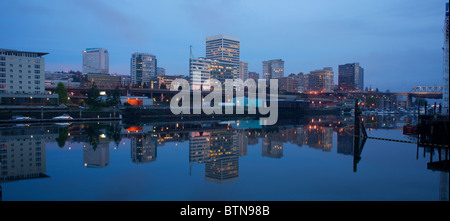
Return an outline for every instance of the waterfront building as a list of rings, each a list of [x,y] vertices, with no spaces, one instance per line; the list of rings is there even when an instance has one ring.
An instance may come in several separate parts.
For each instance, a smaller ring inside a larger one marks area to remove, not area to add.
[[[249,77],[248,67],[248,63],[246,62],[241,61],[239,67],[239,79],[241,79],[243,81],[247,80]]]
[[[120,87],[122,82],[122,78],[121,76],[117,76],[106,74],[96,74],[92,73],[90,74],[84,74],[81,79],[80,84],[81,87],[90,88],[95,82],[95,85],[99,88],[113,88]]]
[[[349,64],[339,65],[338,76],[338,88],[343,91],[363,91],[364,89],[364,69],[358,64],[360,63],[347,63]]]
[[[262,78],[266,79],[267,80],[284,77],[284,61],[280,59],[275,59],[273,60],[263,61],[263,74]]]
[[[152,106],[153,104],[153,100],[146,96],[121,96],[120,99],[121,104],[125,104],[126,103],[132,106]]]
[[[109,74],[109,53],[107,49],[99,48],[86,48],[83,52],[82,54],[83,64],[82,70],[83,74],[95,73],[98,74]]]
[[[334,86],[334,72],[333,72],[331,67],[327,67],[320,70],[311,71],[308,78],[309,88],[310,91],[326,93],[330,93],[333,92]]]
[[[0,49],[0,104],[21,105],[36,105],[55,104],[58,98],[58,95],[50,95],[45,92],[45,60],[43,56],[49,54],[45,52],[38,52],[22,51],[7,49]]]
[[[134,53],[132,55],[130,64],[131,68],[130,74],[131,76],[131,84],[134,85],[139,85],[143,86],[145,83],[147,86],[151,84],[150,83],[151,79],[156,77],[157,75],[157,61],[156,56],[151,54],[145,53]]]
[[[225,65],[226,64],[232,66],[234,70],[234,74],[233,78],[239,78],[240,52],[240,42],[239,38],[221,34],[223,35],[219,35],[206,38],[206,59],[216,60],[221,62]]]
[[[43,56],[49,54],[44,52],[33,52],[4,49],[0,49],[0,94],[7,93],[36,94],[43,94],[45,90],[45,60]]]

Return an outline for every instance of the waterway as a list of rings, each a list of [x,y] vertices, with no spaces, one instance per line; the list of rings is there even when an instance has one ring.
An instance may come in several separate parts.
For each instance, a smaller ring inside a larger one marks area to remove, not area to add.
[[[260,126],[258,121],[245,119],[224,121],[208,119],[203,122],[167,122],[159,121],[131,124],[119,122],[90,122],[86,123],[13,125],[0,127],[0,172],[1,200],[6,201],[235,201],[449,201],[449,173],[429,166],[430,162],[448,158],[448,152],[417,146],[415,136],[403,135],[402,126],[412,119],[408,116],[378,116],[365,118],[367,136],[408,141],[404,142],[370,139],[355,145],[352,126],[353,120],[351,116],[316,116],[293,120],[284,120],[273,126]]]

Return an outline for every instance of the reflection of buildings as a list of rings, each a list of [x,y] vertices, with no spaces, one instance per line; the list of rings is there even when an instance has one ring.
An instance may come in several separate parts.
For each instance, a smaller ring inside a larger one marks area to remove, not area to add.
[[[229,182],[237,180],[238,176],[239,162],[239,156],[236,139],[236,133],[232,131],[226,130],[228,131],[216,131],[211,133],[210,148],[210,160],[205,163],[205,176],[207,180],[216,182],[220,183]]]
[[[263,138],[262,141],[262,156],[264,156],[274,158],[281,158],[283,155],[283,142],[277,141],[272,141],[268,138]]]
[[[315,148],[319,148],[323,150],[324,151],[331,151],[332,146],[332,142],[333,132],[331,127],[326,127],[314,125],[309,125],[308,128],[308,143],[307,141],[308,146]]]
[[[88,142],[87,141],[83,147],[83,163],[86,167],[103,168],[108,166],[109,164],[109,146],[110,140],[105,138],[103,133],[96,144],[97,145],[92,145]]]
[[[353,128],[340,128],[337,133],[337,153],[338,153],[346,155],[353,155],[354,143],[354,135],[353,137],[354,132]]]
[[[208,181],[212,181],[220,183],[235,181],[238,177],[239,173],[238,171],[239,167],[239,155],[242,147],[238,145],[243,145],[247,146],[245,134],[241,133],[244,131],[235,131],[223,129],[224,130],[213,130],[205,132],[192,132],[190,138],[189,150],[190,154],[189,158],[191,163],[205,163],[205,176]],[[242,154],[246,154],[246,150],[242,150]]]
[[[211,133],[209,132],[192,132],[190,136],[189,143],[189,161],[192,163],[202,163],[210,159],[210,145]]]
[[[146,163],[155,161],[157,156],[157,148],[156,139],[154,138],[149,134],[139,134],[137,135],[132,135],[131,138],[131,157],[133,162],[136,163]]]
[[[44,173],[46,168],[45,140],[52,136],[53,140],[57,136],[55,132],[41,128],[34,128],[26,127],[26,129],[16,128],[8,128],[8,130],[1,130],[0,143],[0,183],[10,181],[25,179],[47,177]]]

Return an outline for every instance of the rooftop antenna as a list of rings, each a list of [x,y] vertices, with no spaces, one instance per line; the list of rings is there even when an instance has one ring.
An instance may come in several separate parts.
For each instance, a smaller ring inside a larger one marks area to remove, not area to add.
[[[193,59],[194,57],[192,51],[192,45],[190,45],[190,58]]]

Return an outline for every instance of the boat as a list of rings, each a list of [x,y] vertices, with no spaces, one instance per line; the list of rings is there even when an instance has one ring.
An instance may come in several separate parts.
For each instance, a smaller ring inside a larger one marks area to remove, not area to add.
[[[67,114],[63,114],[63,115],[55,117],[52,118],[55,119],[61,119],[70,120],[74,118],[72,117],[71,116]]]
[[[25,116],[17,115],[15,116],[13,116],[12,119],[17,120],[29,120],[33,119],[33,118]]]

